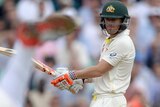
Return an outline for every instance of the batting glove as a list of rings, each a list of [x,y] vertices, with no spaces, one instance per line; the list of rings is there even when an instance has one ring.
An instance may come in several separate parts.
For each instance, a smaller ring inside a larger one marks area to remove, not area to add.
[[[51,83],[52,84],[56,87],[62,90],[66,89],[67,90],[68,90],[73,93],[76,94],[74,93],[79,93],[77,92],[83,88],[83,83],[82,79],[75,80],[71,77],[73,76],[72,72],[68,72],[70,71],[66,68],[57,68],[59,69],[55,70],[61,74],[54,79],[53,80]]]

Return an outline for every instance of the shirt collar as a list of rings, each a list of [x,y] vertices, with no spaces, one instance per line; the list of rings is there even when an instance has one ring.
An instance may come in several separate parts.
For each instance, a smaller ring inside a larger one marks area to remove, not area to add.
[[[116,36],[113,38],[109,39],[109,37],[106,37],[105,42],[106,43],[108,44],[112,42],[110,41],[112,41],[117,38],[123,35],[125,35],[129,36],[130,32],[130,31],[131,30],[128,29],[124,30],[124,31],[120,33]]]

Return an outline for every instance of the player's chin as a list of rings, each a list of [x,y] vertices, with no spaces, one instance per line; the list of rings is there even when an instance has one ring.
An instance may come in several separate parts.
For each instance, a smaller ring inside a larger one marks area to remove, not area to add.
[[[116,34],[118,30],[116,29],[107,29],[108,34],[112,35]]]

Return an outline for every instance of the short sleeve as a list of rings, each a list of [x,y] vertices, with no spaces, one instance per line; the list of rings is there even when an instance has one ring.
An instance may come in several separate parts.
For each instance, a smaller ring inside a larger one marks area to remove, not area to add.
[[[117,42],[119,43],[114,43],[109,46],[107,51],[101,56],[101,59],[105,60],[107,62],[113,66],[117,65],[127,54],[128,53],[130,48],[129,49],[129,45],[126,44],[128,43],[122,42]]]

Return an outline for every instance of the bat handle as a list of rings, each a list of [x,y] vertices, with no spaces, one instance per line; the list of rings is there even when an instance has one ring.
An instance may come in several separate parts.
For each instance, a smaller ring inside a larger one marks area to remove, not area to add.
[[[49,75],[55,76],[56,75],[56,71],[52,69],[45,65],[43,65],[43,70],[41,70]]]

